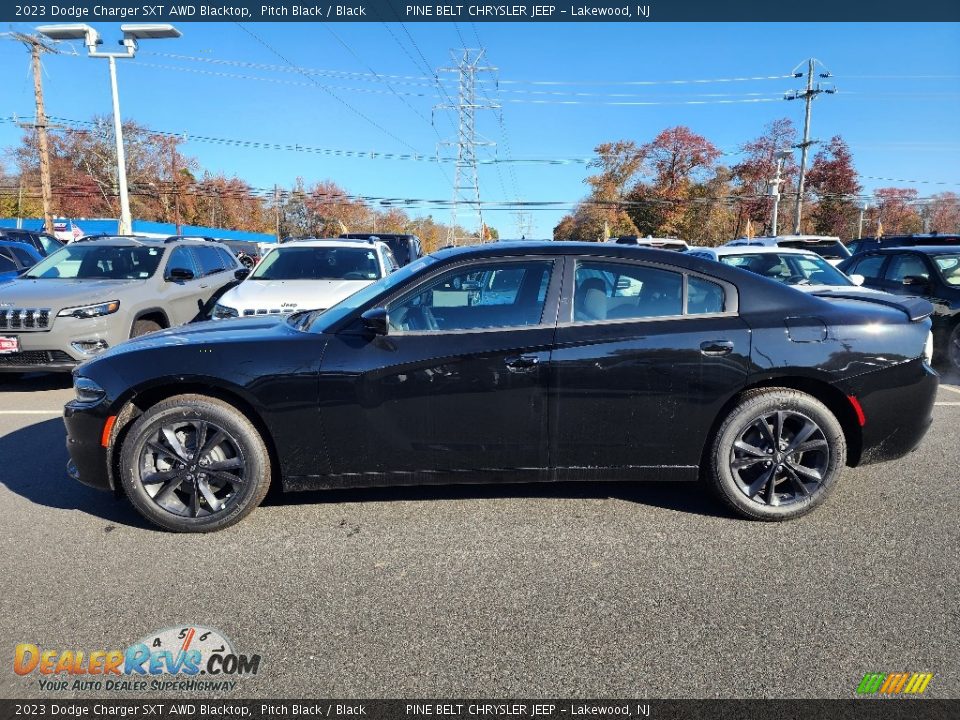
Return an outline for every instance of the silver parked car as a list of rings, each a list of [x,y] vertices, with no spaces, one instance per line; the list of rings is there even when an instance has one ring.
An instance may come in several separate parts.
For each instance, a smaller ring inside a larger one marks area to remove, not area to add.
[[[248,273],[226,246],[202,240],[169,240],[129,236],[100,238],[69,244],[42,260],[17,279],[0,286],[0,372],[67,371],[92,356],[127,339],[203,317],[221,293],[239,281]]]

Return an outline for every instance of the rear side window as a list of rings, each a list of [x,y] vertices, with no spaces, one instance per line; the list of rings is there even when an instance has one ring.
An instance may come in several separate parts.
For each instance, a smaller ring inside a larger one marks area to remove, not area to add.
[[[211,246],[195,246],[194,251],[199,263],[202,275],[205,276],[223,271],[224,267],[223,260],[217,251],[218,248]]]
[[[862,259],[852,265],[848,274],[859,274],[870,279],[879,279],[885,258],[882,254],[868,257]]]
[[[718,284],[693,276],[688,276],[687,290],[688,294],[687,307],[687,314],[702,314],[721,313],[726,310],[726,302],[724,289]]]
[[[924,262],[920,257],[910,254],[898,254],[892,258],[886,274],[886,279],[897,282],[901,282],[908,276],[929,278],[929,270]]]
[[[673,316],[683,315],[683,274],[646,266],[597,262],[578,262],[575,278],[574,301],[574,322],[593,322],[605,320]]]
[[[26,268],[31,267],[35,262],[32,256],[27,252],[21,248],[11,247],[10,250],[15,258],[17,259],[21,267]]]

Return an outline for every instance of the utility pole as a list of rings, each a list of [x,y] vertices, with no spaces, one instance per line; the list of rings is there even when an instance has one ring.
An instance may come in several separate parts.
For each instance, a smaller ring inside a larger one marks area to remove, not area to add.
[[[864,219],[865,212],[869,209],[870,206],[868,201],[864,200],[860,202],[859,212],[859,216],[857,238],[858,240],[862,238],[862,234]]]
[[[175,211],[175,217],[176,235],[182,235],[182,227],[180,210],[179,181],[178,171],[176,162],[177,156],[175,139],[170,136],[170,150],[171,172],[173,183]]]
[[[52,208],[52,190],[50,172],[50,157],[49,153],[48,126],[45,110],[42,83],[42,75],[41,54],[45,52],[56,54],[56,50],[43,42],[40,37],[12,31],[8,36],[28,46],[30,50],[32,67],[36,108],[36,119],[33,127],[37,130],[42,201],[45,231],[52,234],[54,230],[54,224]]]
[[[802,205],[805,188],[806,167],[809,147],[819,141],[810,139],[810,130],[812,106],[813,101],[820,93],[834,94],[837,90],[833,87],[821,87],[819,81],[814,87],[814,73],[817,64],[823,65],[813,57],[807,61],[806,86],[805,91],[793,91],[785,95],[785,100],[793,100],[803,98],[805,102],[805,116],[803,141],[794,147],[801,147],[801,164],[797,198],[794,221],[794,233],[799,234],[801,229]],[[825,79],[831,77],[831,72],[824,70],[819,76]],[[794,72],[794,77],[803,77],[803,73]]]
[[[478,137],[476,130],[476,110],[500,109],[499,104],[478,101],[476,93],[476,76],[478,72],[495,72],[498,68],[478,65],[485,51],[465,48],[461,51],[452,51],[452,58],[458,65],[448,68],[440,68],[438,72],[457,72],[459,84],[458,102],[454,104],[438,105],[435,109],[456,110],[458,115],[458,130],[456,142],[446,142],[441,145],[457,145],[457,155],[451,212],[451,222],[447,241],[452,245],[458,245],[460,240],[457,236],[458,210],[461,204],[472,209],[471,216],[475,218],[482,243],[485,234],[480,195],[476,151],[480,146],[494,146],[494,142]]]

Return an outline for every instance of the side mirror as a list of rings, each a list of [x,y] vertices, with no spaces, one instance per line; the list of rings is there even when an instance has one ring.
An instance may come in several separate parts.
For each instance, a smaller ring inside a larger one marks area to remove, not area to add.
[[[248,277],[251,271],[249,267],[245,267],[235,270],[234,276],[238,281],[242,281]]]
[[[865,281],[865,277],[860,274],[853,274],[848,277],[852,281],[854,285],[858,286],[862,286]]]
[[[195,276],[193,271],[187,268],[175,267],[168,271],[168,280],[177,281],[188,281],[194,279]]]
[[[388,331],[388,312],[386,308],[382,307],[376,307],[368,310],[361,314],[360,318],[362,323],[366,329],[376,335],[387,335]]]
[[[902,281],[902,284],[907,287],[912,287],[920,290],[928,287],[929,283],[928,279],[922,276],[905,276]]]

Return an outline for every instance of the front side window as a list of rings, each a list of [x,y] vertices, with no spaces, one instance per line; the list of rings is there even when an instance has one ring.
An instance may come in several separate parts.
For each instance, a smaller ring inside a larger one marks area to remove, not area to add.
[[[166,272],[168,276],[173,268],[188,270],[194,274],[194,277],[200,277],[200,273],[194,260],[194,256],[187,247],[178,247],[173,250],[168,261]]]
[[[587,261],[578,262],[575,277],[574,300],[574,322],[592,322],[606,320],[672,316],[683,315],[683,274],[647,266]]]
[[[27,251],[17,247],[11,247],[9,249],[21,267],[28,268],[35,264],[34,257],[30,255]]]
[[[412,294],[398,300],[388,307],[390,328],[395,332],[431,332],[449,330],[472,330],[521,327],[538,325],[541,321],[553,264],[551,260],[505,262],[477,265],[444,274],[430,281]]]
[[[862,259],[851,267],[850,274],[859,274],[868,279],[879,279],[881,275],[881,270],[885,259],[885,255],[874,255]]]
[[[143,279],[151,277],[157,269],[164,252],[163,248],[133,245],[125,246],[113,246],[90,243],[76,243],[63,247],[34,265],[25,277],[31,278],[54,279]]]
[[[5,248],[0,248],[0,272],[9,272],[18,270],[18,267],[10,253],[9,249]]]
[[[205,276],[220,272],[224,270],[223,260],[217,251],[217,248],[212,246],[195,246],[194,251],[199,263],[202,275]]]
[[[369,246],[360,245],[356,247],[298,247],[289,245],[272,250],[254,270],[248,279],[255,280],[359,280],[372,281],[381,278],[380,268],[375,249]]]

